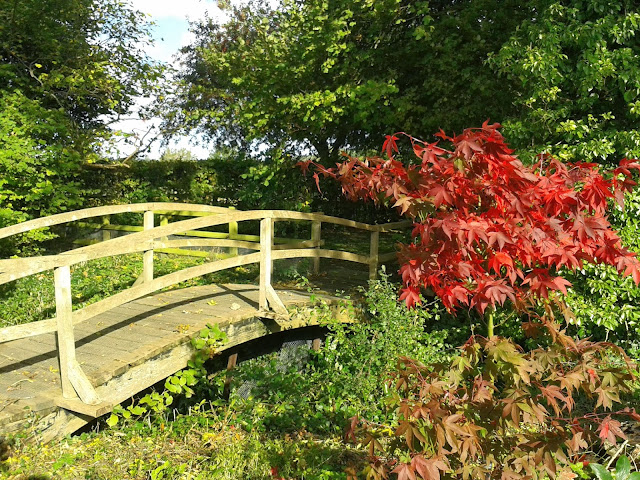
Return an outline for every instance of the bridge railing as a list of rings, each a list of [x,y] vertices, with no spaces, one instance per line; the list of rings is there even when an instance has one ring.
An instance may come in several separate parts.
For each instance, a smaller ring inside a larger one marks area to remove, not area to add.
[[[271,284],[273,260],[292,258],[311,258],[316,272],[321,258],[338,259],[368,265],[370,278],[374,278],[379,265],[395,256],[394,252],[381,255],[379,251],[379,233],[406,227],[412,223],[406,221],[380,225],[372,225],[317,213],[270,210],[242,211],[203,205],[167,203],[145,203],[91,208],[29,221],[0,229],[0,239],[40,228],[122,213],[135,212],[144,213],[142,230],[118,238],[103,237],[103,241],[57,254],[24,258],[0,259],[0,285],[53,269],[56,306],[55,318],[0,329],[0,343],[52,332],[56,332],[63,397],[67,399],[79,398],[84,403],[94,405],[101,403],[95,390],[76,359],[74,326],[88,319],[121,305],[165,288],[206,274],[254,263],[260,263],[259,308],[264,314],[273,313],[287,315],[286,309]],[[71,266],[82,262],[131,253],[143,253],[143,272],[130,288],[74,311],[72,307]],[[215,247],[250,250],[254,252],[211,261],[158,277],[154,276],[154,251],[188,247]],[[367,255],[322,248],[322,223],[345,226],[370,232],[370,249]],[[274,221],[311,221],[311,238],[278,245],[274,243]],[[260,236],[238,236],[238,222],[260,221]],[[201,215],[170,223],[163,221],[155,227],[155,217],[165,218],[169,215],[190,216]],[[228,233],[202,231],[201,229],[225,225]],[[168,238],[172,236],[190,234],[187,238]]]

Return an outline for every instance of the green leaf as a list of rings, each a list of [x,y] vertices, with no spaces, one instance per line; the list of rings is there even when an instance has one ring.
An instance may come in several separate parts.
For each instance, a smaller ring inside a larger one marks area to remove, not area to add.
[[[616,480],[627,480],[630,473],[631,465],[629,460],[627,456],[622,456],[617,459],[616,465]]]
[[[613,480],[612,474],[608,472],[605,467],[599,464],[595,464],[593,463],[589,465],[596,476],[598,480]]]
[[[119,417],[116,415],[112,413],[108,419],[106,421],[107,425],[111,427],[114,427],[119,421]]]

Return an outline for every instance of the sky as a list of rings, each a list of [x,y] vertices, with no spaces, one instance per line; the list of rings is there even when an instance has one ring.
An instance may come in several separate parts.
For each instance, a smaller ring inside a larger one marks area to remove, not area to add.
[[[148,48],[146,53],[154,60],[177,64],[175,55],[180,47],[190,44],[193,36],[189,31],[189,20],[193,21],[203,18],[208,11],[209,17],[224,20],[224,14],[217,6],[217,2],[213,0],[128,0],[132,7],[148,15],[149,20],[156,24],[153,28],[154,45]],[[198,158],[207,158],[210,150],[205,146],[194,145],[190,138],[184,137],[168,145],[171,149],[184,148],[189,150]],[[147,131],[151,123],[138,120],[127,120],[119,123],[114,127],[126,132],[136,132],[140,134]],[[158,158],[163,150],[157,142],[146,156],[150,158]],[[121,146],[121,156],[132,150],[132,147]],[[157,124],[160,120],[152,120]],[[140,103],[145,103],[141,98]]]

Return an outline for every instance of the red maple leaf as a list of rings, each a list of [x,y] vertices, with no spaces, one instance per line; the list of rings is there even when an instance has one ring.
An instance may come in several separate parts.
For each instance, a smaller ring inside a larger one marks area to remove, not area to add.
[[[565,292],[570,283],[555,273],[558,268],[578,269],[586,261],[595,261],[615,266],[619,273],[631,276],[640,285],[640,264],[633,253],[623,248],[605,216],[608,198],[622,202],[622,193],[635,184],[633,176],[640,167],[639,161],[623,159],[613,172],[601,172],[598,165],[587,163],[565,164],[546,155],[534,168],[525,167],[507,146],[496,125],[486,122],[478,129],[467,129],[453,138],[442,131],[435,136],[453,144],[453,150],[448,150],[402,133],[387,136],[383,145],[387,158],[374,157],[362,160],[351,157],[331,170],[316,163],[315,180],[319,184],[319,174],[340,181],[344,193],[352,199],[362,199],[393,205],[416,222],[413,232],[414,242],[401,251],[402,298],[411,307],[420,302],[420,287],[431,287],[449,310],[467,304],[480,311],[510,301],[523,308],[540,297],[547,298],[552,291]],[[406,166],[393,158],[402,136],[409,138],[420,164]],[[306,169],[310,164],[302,163],[301,168]]]

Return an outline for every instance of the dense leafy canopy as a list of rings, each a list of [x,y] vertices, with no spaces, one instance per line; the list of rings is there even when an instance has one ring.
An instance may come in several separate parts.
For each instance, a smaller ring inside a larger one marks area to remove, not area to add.
[[[640,420],[640,415],[627,406],[614,412],[614,405],[621,403],[620,393],[629,392],[634,377],[623,360],[628,360],[618,347],[606,343],[572,339],[551,321],[527,323],[526,329],[542,346],[526,353],[508,339],[496,337],[490,339],[473,336],[461,348],[461,353],[450,362],[426,366],[417,361],[402,357],[394,377],[395,391],[388,404],[398,415],[391,425],[354,418],[347,433],[348,438],[359,441],[369,448],[369,463],[364,470],[367,479],[378,480],[392,478],[391,474],[396,473],[398,480],[438,480],[442,478],[471,479],[562,479],[579,478],[572,473],[571,464],[582,458],[589,448],[606,441],[615,444],[618,438],[626,438],[618,418]],[[592,411],[575,407],[580,397],[593,399],[595,406]]]
[[[0,104],[2,111],[0,122],[0,169],[3,173],[0,183],[0,226],[23,220],[31,216],[57,212],[78,206],[83,199],[77,181],[78,166],[98,160],[102,140],[112,135],[109,123],[130,110],[136,97],[151,89],[161,70],[144,55],[142,49],[149,30],[142,14],[115,0],[15,0],[0,3]]]
[[[462,127],[470,121],[481,121],[488,115],[503,116],[512,108],[506,97],[507,88],[483,62],[489,52],[498,49],[527,11],[516,2],[475,1],[439,2],[395,0],[285,1],[275,10],[260,1],[232,9],[230,21],[221,25],[210,19],[195,25],[196,42],[183,50],[187,62],[177,100],[179,109],[168,122],[188,129],[196,127],[220,142],[239,143],[242,147],[255,141],[271,145],[289,144],[309,148],[323,160],[337,156],[341,148],[372,148],[391,129],[432,131],[442,126],[453,129]]]
[[[519,114],[503,119],[506,133],[516,146],[523,149],[529,158],[539,152],[549,152],[561,160],[611,162],[623,157],[640,158],[640,131],[637,126],[640,115],[640,5],[633,0],[582,0],[562,1],[539,0],[531,3],[535,4],[537,13],[526,20],[510,39],[492,56],[491,64],[513,84],[518,95],[515,99]]]

